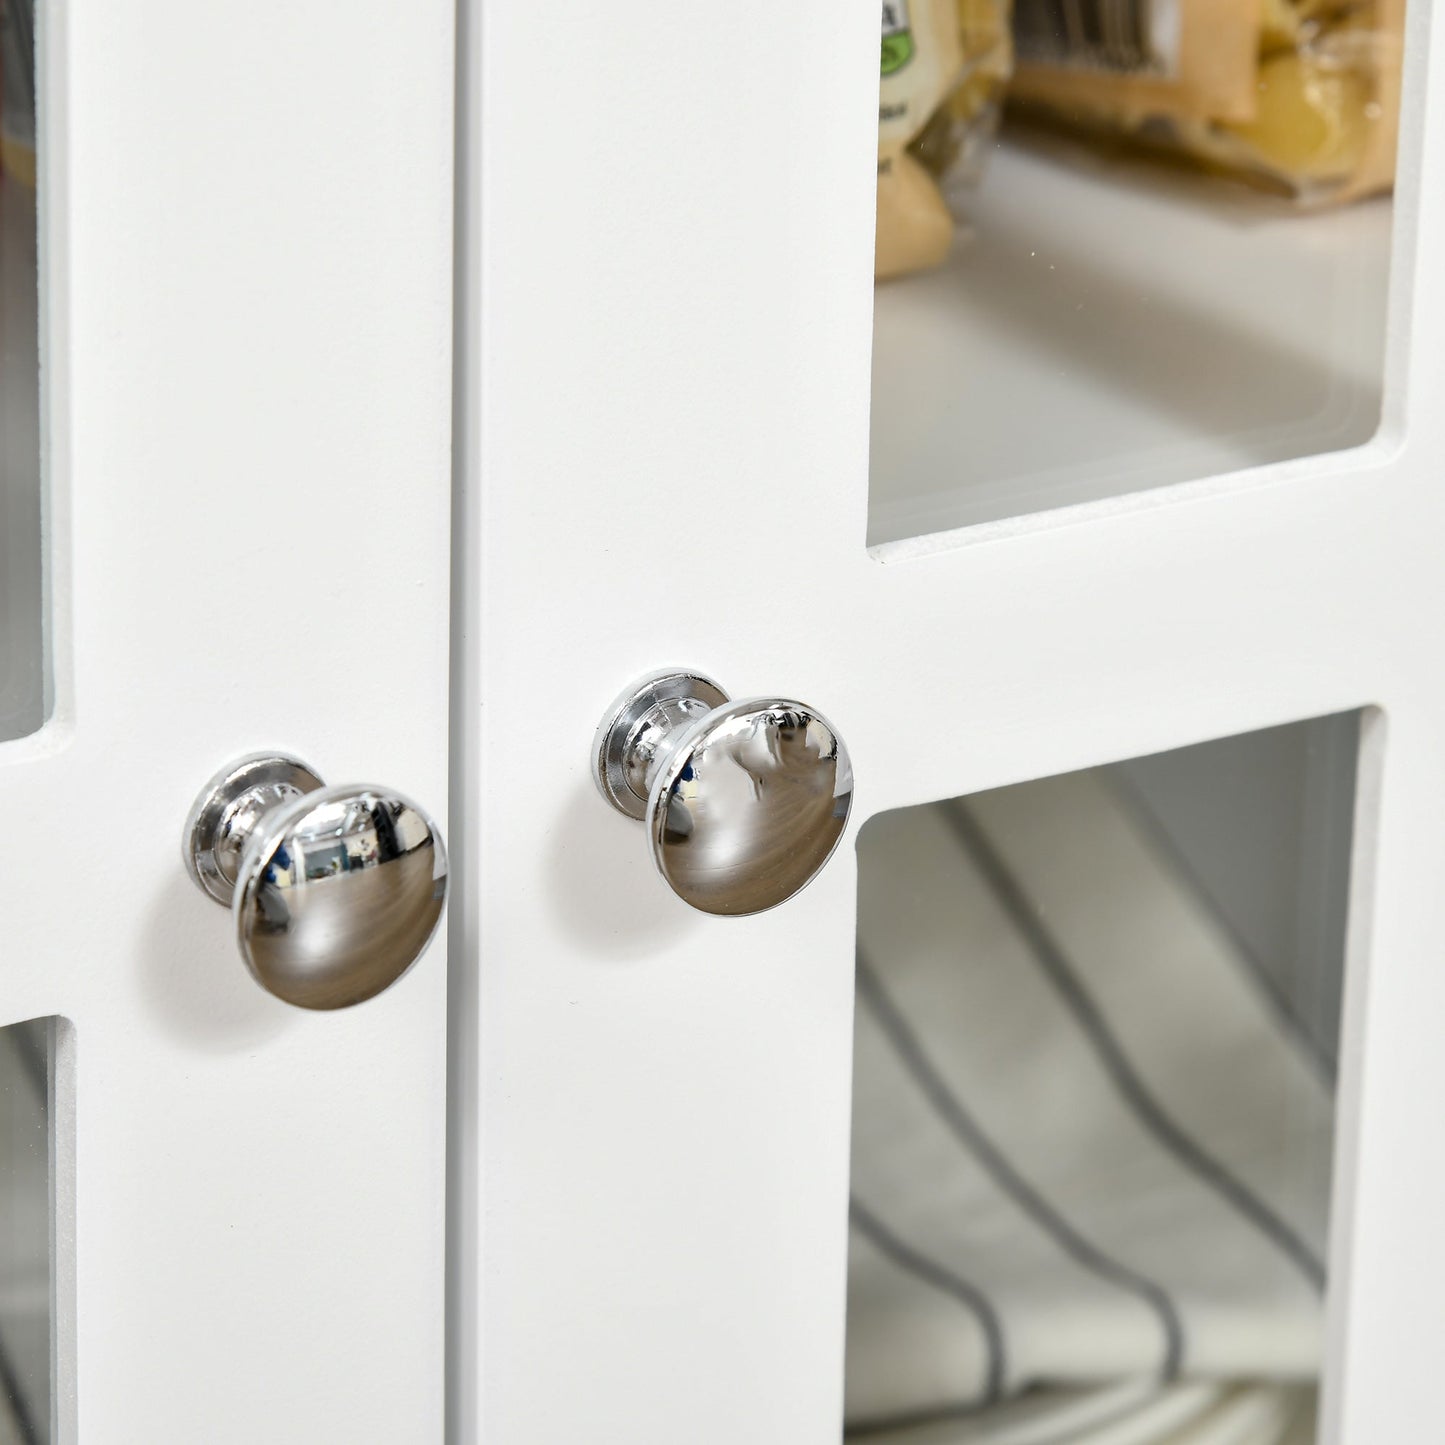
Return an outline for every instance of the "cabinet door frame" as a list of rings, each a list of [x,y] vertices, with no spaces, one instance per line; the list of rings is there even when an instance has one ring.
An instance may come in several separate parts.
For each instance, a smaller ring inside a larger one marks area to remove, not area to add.
[[[594,6],[561,23],[522,0],[472,0],[464,6],[459,414],[459,796],[467,810],[468,947],[478,947],[479,979],[458,999],[453,1104],[456,1438],[500,1445],[558,1445],[584,1437],[648,1445],[836,1445],[841,1420],[856,831],[873,813],[1358,707],[1368,707],[1345,1025],[1323,1445],[1402,1439],[1434,1412],[1434,1322],[1445,1294],[1445,1152],[1431,1147],[1431,1101],[1445,1084],[1435,1022],[1445,1011],[1445,973],[1433,966],[1444,926],[1445,672],[1433,662],[1445,597],[1434,541],[1445,525],[1445,277],[1422,260],[1445,252],[1445,113],[1424,98],[1445,86],[1445,56],[1424,3],[1411,5],[1384,425],[1367,446],[962,533],[885,566],[865,551],[877,9],[812,0],[767,14],[685,4],[635,30]],[[728,922],[689,914],[652,873],[639,830],[604,807],[588,779],[588,741],[602,709],[634,677],[667,664],[703,668],[739,695],[779,689],[822,707],[849,741],[858,783],[851,835],[815,885],[775,913]],[[518,57],[547,56],[547,104]]]
[[[373,777],[423,800],[447,826],[454,15],[446,0],[358,0],[347,8],[39,1],[40,227],[50,716],[38,733],[0,746],[1,1023],[57,1015],[65,1020],[56,1080],[54,1439],[63,1442],[437,1439],[443,1420],[445,943],[377,1001],[341,1014],[306,1014],[265,995],[245,974],[227,917],[187,879],[179,843],[191,799],[222,764],[268,746],[296,752],[334,781]]]

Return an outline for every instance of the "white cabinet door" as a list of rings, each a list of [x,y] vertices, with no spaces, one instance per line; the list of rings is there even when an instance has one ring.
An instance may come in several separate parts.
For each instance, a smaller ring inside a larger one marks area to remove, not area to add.
[[[1435,653],[1445,596],[1436,541],[1445,522],[1440,395],[1445,289],[1428,259],[1445,243],[1445,119],[1422,103],[1445,63],[1422,4],[1412,12],[1381,430],[1363,446],[1188,480],[1063,509],[867,550],[877,5],[667,6],[636,18],[596,4],[559,17],[518,0],[472,5],[466,55],[463,448],[468,477],[463,567],[467,937],[480,943],[477,991],[456,1002],[473,1069],[455,1125],[464,1220],[458,1262],[477,1297],[455,1337],[463,1437],[501,1445],[567,1445],[582,1439],[643,1445],[831,1445],[842,1431],[858,829],[877,814],[1365,707],[1341,1070],[1321,1441],[1354,1445],[1417,1437],[1437,1412],[1433,1357],[1445,1287],[1445,1155],[1434,1142],[1445,982],[1440,971],[1444,691]],[[654,873],[643,831],[599,800],[589,770],[593,729],[612,698],[637,676],[665,666],[701,668],[740,696],[778,692],[822,707],[849,744],[858,789],[845,843],[811,887],[777,910],[735,920],[689,911]],[[1038,441],[1057,420],[1012,397],[1021,440]],[[1098,223],[1061,205],[1051,235]],[[1069,375],[1089,375],[1075,345]]]
[[[27,1439],[103,1442],[434,1441],[442,1431],[445,962],[440,940],[411,973],[371,1003],[330,1013],[290,1007],[256,987],[237,953],[234,924],[188,880],[179,848],[189,806],[206,779],[237,756],[273,748],[300,754],[334,783],[369,778],[422,800],[446,826],[453,18],[448,4],[369,0],[343,7],[39,3],[39,246],[47,717],[0,745],[0,1024],[56,1018],[48,1105],[55,1150],[47,1211],[53,1290],[52,1400],[31,1394]],[[0,1219],[0,1258],[21,1237],[14,1213]],[[5,356],[7,396],[29,382]],[[22,1165],[3,1160],[9,1204]],[[6,215],[21,202],[7,175]]]

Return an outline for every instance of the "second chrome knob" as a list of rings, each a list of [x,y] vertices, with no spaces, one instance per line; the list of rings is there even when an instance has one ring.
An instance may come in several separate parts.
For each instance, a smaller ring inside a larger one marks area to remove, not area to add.
[[[786,901],[809,883],[832,854],[846,827],[854,789],[848,752],[833,726],[815,709],[794,700],[766,696],[734,702],[712,679],[691,671],[669,671],[648,676],[629,688],[605,714],[594,740],[593,773],[602,795],[618,810],[645,824],[654,861],[662,876],[683,901],[704,912],[722,915],[752,915]]]

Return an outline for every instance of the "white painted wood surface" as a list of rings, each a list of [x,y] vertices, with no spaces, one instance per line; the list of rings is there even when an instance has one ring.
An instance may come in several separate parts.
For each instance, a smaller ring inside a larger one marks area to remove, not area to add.
[[[393,1442],[440,1438],[442,1410],[445,969],[441,944],[396,988],[356,1011],[310,1016],[269,999],[244,974],[226,916],[188,882],[178,846],[193,793],[222,762],[269,744],[297,751],[335,781],[374,777],[446,812],[453,15],[443,0],[358,0],[345,7],[80,2],[43,6],[42,223],[56,712],[40,734],[0,748],[0,1022],[59,1013],[74,1024],[64,1069],[72,1115],[61,1214],[60,1437],[65,1442]]]
[[[1413,1439],[1438,1410],[1435,1357],[1445,1290],[1445,1150],[1437,1147],[1445,864],[1445,681],[1435,659],[1445,598],[1441,568],[1445,283],[1427,259],[1445,247],[1445,117],[1423,115],[1427,68],[1445,85],[1426,6],[1415,5],[1382,434],[1364,447],[898,545],[885,566],[866,552],[876,9],[811,1],[759,12],[694,2],[652,11],[641,26],[596,3],[558,13],[517,0],[479,0],[469,20],[463,468],[461,794],[468,802],[466,955],[479,947],[480,986],[459,1000],[458,1036],[474,1048],[456,1073],[457,1257],[478,1304],[456,1308],[457,1438],[497,1444],[834,1445],[840,1426],[855,867],[848,845],[810,891],[770,915],[729,922],[687,913],[651,872],[640,832],[600,803],[586,774],[588,743],[600,710],[632,676],[666,663],[701,666],[738,692],[789,691],[825,709],[847,736],[859,780],[853,830],[877,811],[1369,704],[1348,996],[1324,1445]]]

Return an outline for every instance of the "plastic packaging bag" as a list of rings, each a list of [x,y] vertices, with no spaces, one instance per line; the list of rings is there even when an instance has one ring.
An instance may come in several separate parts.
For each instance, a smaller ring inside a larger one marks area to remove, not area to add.
[[[883,0],[878,162],[878,199],[875,274],[883,278],[936,265],[946,257],[953,237],[956,209],[980,175],[987,142],[996,127],[1002,91],[1011,67],[1009,0]]]
[[[1066,124],[1117,134],[1180,153],[1210,168],[1230,172],[1313,205],[1343,201],[1389,188],[1393,180],[1399,113],[1404,0],[1016,0],[1017,69],[1009,98]]]

